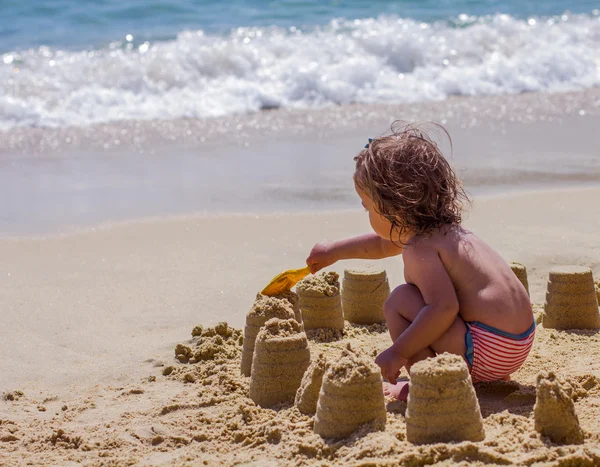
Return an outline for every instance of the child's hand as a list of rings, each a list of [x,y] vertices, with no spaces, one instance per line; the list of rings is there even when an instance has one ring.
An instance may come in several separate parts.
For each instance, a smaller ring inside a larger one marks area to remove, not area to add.
[[[312,249],[306,261],[307,265],[311,267],[311,273],[315,273],[324,268],[333,264],[337,261],[334,251],[335,251],[332,244],[324,242],[318,242]]]
[[[376,357],[375,363],[381,368],[381,373],[384,379],[387,379],[391,384],[395,385],[401,369],[403,367],[407,364],[408,360],[402,356],[391,346]]]

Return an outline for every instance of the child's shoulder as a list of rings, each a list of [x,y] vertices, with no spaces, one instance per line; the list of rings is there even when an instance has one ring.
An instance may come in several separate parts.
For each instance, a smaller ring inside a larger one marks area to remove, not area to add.
[[[448,224],[424,234],[411,237],[407,244],[406,252],[422,252],[428,250],[443,250],[454,247],[466,241],[470,238],[474,238],[474,234],[459,225]]]

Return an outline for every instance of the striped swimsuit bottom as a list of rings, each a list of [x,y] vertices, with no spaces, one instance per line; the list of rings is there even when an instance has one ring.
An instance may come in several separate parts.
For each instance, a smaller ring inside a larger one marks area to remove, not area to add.
[[[528,330],[521,334],[511,334],[479,322],[472,322],[466,322],[467,330],[465,337],[466,347],[466,358],[471,368],[471,375],[473,383],[500,380],[517,371],[522,365],[526,359],[533,344],[535,335],[535,321]]]

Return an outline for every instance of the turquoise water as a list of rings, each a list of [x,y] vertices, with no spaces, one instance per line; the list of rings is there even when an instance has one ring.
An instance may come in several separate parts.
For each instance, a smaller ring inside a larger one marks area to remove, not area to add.
[[[533,16],[553,16],[569,11],[573,13],[591,13],[594,8],[600,8],[600,2],[581,0],[567,2],[563,0],[549,0],[537,2],[527,2],[516,0],[407,0],[402,1],[382,0],[336,0],[332,1],[310,0],[249,1],[245,0],[232,0],[225,2],[218,0],[51,0],[3,0],[0,4],[0,53],[43,45],[77,50],[92,47],[101,47],[130,34],[142,41],[174,39],[180,31],[200,29],[212,34],[225,34],[234,28],[242,26],[264,27],[273,25],[304,28],[326,24],[333,18],[360,19],[392,15],[429,22],[455,19],[461,14],[480,16],[502,13],[522,18]]]
[[[600,86],[600,5],[598,1],[542,2],[465,0],[375,1],[296,1],[120,0],[39,0],[0,0],[0,131],[18,127],[67,127],[125,120],[164,120],[248,114],[274,108],[303,109],[345,104],[408,103],[445,99],[451,96],[471,96],[570,91]]]

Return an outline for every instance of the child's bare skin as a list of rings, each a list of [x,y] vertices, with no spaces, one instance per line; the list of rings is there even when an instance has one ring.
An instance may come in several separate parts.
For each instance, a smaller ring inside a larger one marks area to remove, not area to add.
[[[520,334],[529,328],[533,319],[529,298],[524,288],[505,261],[491,248],[472,233],[458,226],[446,226],[423,238],[410,237],[402,249],[384,237],[389,236],[390,223],[374,211],[373,201],[361,189],[356,189],[369,214],[375,235],[369,234],[325,245],[317,244],[306,261],[314,272],[340,259],[353,258],[377,259],[402,254],[404,261],[405,284],[398,287],[391,293],[384,307],[385,316],[393,344],[376,358],[376,362],[381,368],[383,376],[392,384],[384,383],[384,392],[399,398],[407,397],[407,383],[394,384],[402,367],[409,369],[413,363],[440,353],[448,352],[464,356],[466,351],[465,345],[466,321],[479,321],[514,334]]]
[[[380,214],[372,197],[356,185],[356,189],[367,212],[374,233],[326,244],[316,244],[306,261],[315,272],[341,259],[359,258],[376,259],[403,254],[405,283],[391,293],[384,307],[385,317],[393,344],[376,358],[376,362],[381,368],[382,376],[390,382],[384,384],[384,393],[405,400],[408,394],[408,383],[395,383],[402,367],[409,369],[416,362],[443,352],[449,352],[465,357],[467,326],[464,322],[479,322],[505,333],[518,334],[526,332],[532,326],[533,318],[529,297],[524,287],[498,253],[471,232],[458,225],[446,224],[431,230],[424,235],[416,235],[405,229],[395,232],[390,221]],[[392,242],[389,237],[395,233],[400,242]],[[504,375],[499,379],[508,379],[510,375]]]

